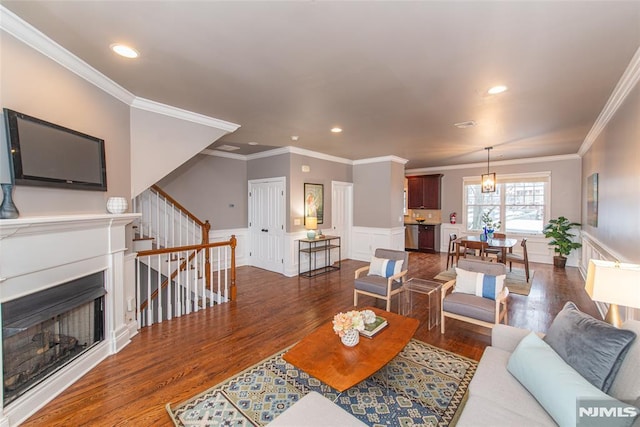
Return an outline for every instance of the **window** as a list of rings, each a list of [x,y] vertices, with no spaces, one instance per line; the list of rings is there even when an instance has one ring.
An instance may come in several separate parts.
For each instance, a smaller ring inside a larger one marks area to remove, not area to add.
[[[535,174],[499,175],[496,192],[492,193],[481,193],[480,177],[464,178],[464,200],[467,230],[479,231],[483,229],[482,218],[483,213],[488,213],[495,222],[500,221],[501,225],[500,231],[506,233],[541,234],[548,217],[550,172]]]

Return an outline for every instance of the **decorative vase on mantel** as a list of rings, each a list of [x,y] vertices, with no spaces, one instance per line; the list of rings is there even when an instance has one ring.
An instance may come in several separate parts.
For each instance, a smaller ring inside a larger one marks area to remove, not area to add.
[[[357,329],[350,329],[346,331],[345,331],[344,335],[341,338],[342,343],[346,346],[348,347],[352,347],[358,344],[359,343],[360,335]]]
[[[122,197],[110,197],[107,202],[107,212],[114,214],[121,214],[125,213],[128,207],[128,203],[126,198]]]
[[[0,219],[13,219],[18,218],[19,212],[13,201],[12,196],[13,188],[13,184],[7,183],[2,183],[1,185],[3,196],[2,204],[0,206]]]

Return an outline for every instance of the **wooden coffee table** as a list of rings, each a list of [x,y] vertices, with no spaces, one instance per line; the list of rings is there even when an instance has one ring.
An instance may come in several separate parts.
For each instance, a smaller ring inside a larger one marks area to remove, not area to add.
[[[395,357],[408,343],[419,326],[418,320],[371,307],[366,307],[379,315],[385,317],[389,325],[372,338],[361,336],[359,343],[354,347],[348,347],[341,343],[340,337],[332,330],[332,322],[326,323],[304,338],[284,354],[283,359],[341,392],[359,383],[375,373]]]

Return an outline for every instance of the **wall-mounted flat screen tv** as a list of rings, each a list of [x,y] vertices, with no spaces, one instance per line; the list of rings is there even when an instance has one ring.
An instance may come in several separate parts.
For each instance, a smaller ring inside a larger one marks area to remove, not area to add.
[[[14,181],[16,185],[42,186],[84,190],[107,191],[104,140],[5,108],[4,113],[13,166]]]

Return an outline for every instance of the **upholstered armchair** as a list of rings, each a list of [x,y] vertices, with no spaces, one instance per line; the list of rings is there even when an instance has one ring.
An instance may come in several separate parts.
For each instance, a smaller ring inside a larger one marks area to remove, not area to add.
[[[391,304],[391,300],[393,296],[403,291],[403,287],[408,269],[408,260],[409,256],[408,252],[388,249],[383,249],[377,248],[369,266],[362,267],[355,271],[354,294],[354,306],[358,305],[358,294],[368,295],[386,301],[386,310],[390,312]]]
[[[444,284],[441,291],[441,333],[445,334],[445,318],[450,318],[490,328],[503,321],[506,325],[508,321],[507,306],[508,288],[503,284],[506,277],[506,264],[470,259],[459,259],[456,269],[457,275],[455,279]]]

